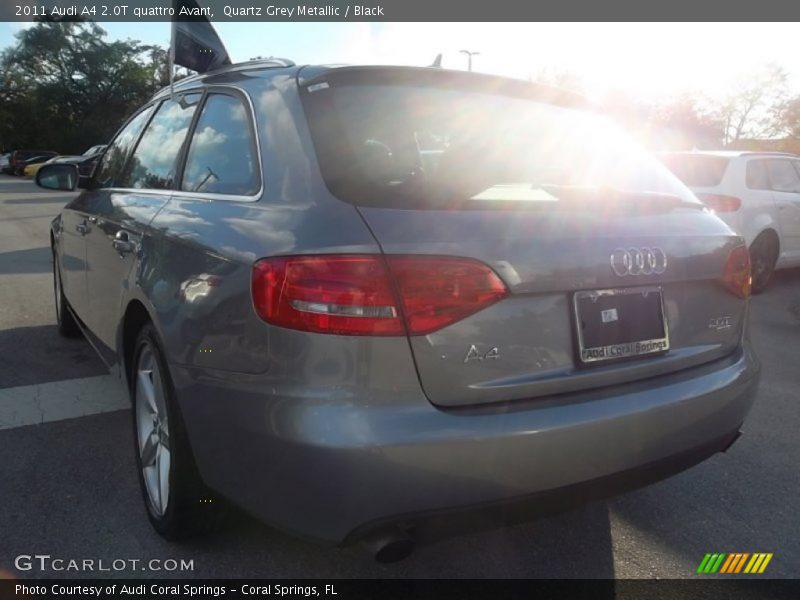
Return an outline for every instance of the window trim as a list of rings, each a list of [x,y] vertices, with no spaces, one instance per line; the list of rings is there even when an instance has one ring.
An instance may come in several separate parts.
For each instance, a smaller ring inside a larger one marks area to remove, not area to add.
[[[174,197],[186,199],[216,200],[244,202],[256,202],[262,197],[264,190],[264,183],[261,148],[254,106],[250,97],[241,87],[230,85],[210,85],[204,89],[204,95],[191,123],[187,141],[179,157],[179,165],[176,175],[176,184],[173,190]],[[231,96],[241,101],[249,118],[247,119],[250,132],[255,143],[256,174],[258,178],[258,188],[254,194],[231,194],[211,192],[193,192],[181,189],[186,163],[192,139],[195,133],[197,125],[210,95],[213,94]]]
[[[262,197],[265,189],[263,172],[262,153],[254,105],[250,96],[242,87],[231,85],[210,85],[205,87],[199,87],[183,90],[178,95],[185,95],[193,93],[201,93],[202,95],[191,121],[187,135],[188,143],[184,143],[179,153],[175,181],[172,187],[160,189],[119,187],[97,188],[93,186],[92,190],[100,190],[127,193],[164,195],[175,198],[195,200],[242,202],[258,202]],[[253,195],[226,194],[203,192],[191,192],[178,189],[182,179],[191,139],[194,135],[197,122],[206,102],[207,96],[212,93],[225,94],[238,98],[242,101],[249,118],[249,125],[255,142],[257,174],[259,178],[259,188]],[[141,113],[151,107],[155,107],[152,113],[136,139],[132,150],[126,160],[123,168],[127,167],[127,163],[133,155],[141,139],[162,102],[171,98],[167,95],[152,99],[132,115],[119,129],[109,143],[101,158],[104,158],[108,149],[129,123]],[[95,169],[92,179],[93,185],[99,169]]]

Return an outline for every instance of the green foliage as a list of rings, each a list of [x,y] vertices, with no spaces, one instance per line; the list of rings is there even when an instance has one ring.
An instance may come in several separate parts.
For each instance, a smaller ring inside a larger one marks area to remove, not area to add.
[[[616,91],[607,95],[603,102],[604,111],[631,133],[643,144],[653,151],[705,149],[717,149],[721,147],[724,134],[724,124],[713,113],[711,108],[703,106],[702,98],[684,94],[662,99],[658,102],[648,103],[620,91]]]
[[[796,140],[800,140],[800,95],[784,101],[779,108],[778,113],[778,126],[780,133]]]
[[[106,42],[106,32],[94,23],[78,22],[39,22],[35,26],[17,33],[17,45],[0,52],[0,146],[6,150],[25,147],[56,150],[62,153],[78,153],[95,144],[106,143],[128,116],[145,102],[158,89],[168,83],[167,53],[162,47],[145,45],[135,40]]]
[[[788,74],[784,68],[774,63],[769,63],[742,76],[718,108],[718,117],[724,123],[725,135],[724,142],[726,146],[734,145],[740,140],[748,138],[770,138],[776,136],[780,129],[780,110],[786,101],[788,93]]]
[[[791,95],[788,72],[778,64],[767,63],[745,72],[731,86],[727,94],[719,98],[710,98],[697,90],[646,102],[622,90],[611,90],[600,103],[606,113],[631,132],[652,150],[718,149],[722,148],[776,150],[797,152],[800,148],[800,96]],[[556,69],[542,69],[535,79],[540,82],[581,92],[582,84],[580,77],[574,73]]]
[[[656,133],[652,136],[656,139],[659,149],[680,150],[705,149],[717,149],[721,147],[725,132],[723,122],[717,116],[701,106],[699,99],[687,94],[683,94],[659,106],[655,109],[651,117]]]

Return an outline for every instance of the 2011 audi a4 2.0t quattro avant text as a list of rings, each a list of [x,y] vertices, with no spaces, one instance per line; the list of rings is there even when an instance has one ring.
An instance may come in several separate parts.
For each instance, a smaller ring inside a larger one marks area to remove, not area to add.
[[[630,488],[669,475],[727,448],[735,439],[755,396],[759,367],[748,340],[749,257],[743,240],[695,198],[682,183],[575,95],[529,83],[474,73],[403,67],[298,67],[283,61],[258,61],[228,67],[183,80],[157,95],[122,127],[89,179],[79,178],[74,165],[47,165],[36,176],[42,188],[83,190],[53,222],[54,287],[60,331],[84,334],[130,389],[140,482],[150,521],[167,538],[188,532],[203,516],[212,492],[279,528],[339,544],[381,536],[391,548],[408,547],[406,535],[419,520],[458,509],[504,511],[554,498],[584,498]]]

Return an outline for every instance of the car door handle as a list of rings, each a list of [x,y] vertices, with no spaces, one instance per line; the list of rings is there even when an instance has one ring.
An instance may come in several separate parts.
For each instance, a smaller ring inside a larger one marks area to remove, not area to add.
[[[135,242],[131,241],[127,232],[123,230],[119,230],[116,234],[112,244],[114,248],[121,256],[132,252],[135,250],[136,246]]]
[[[80,223],[75,226],[76,231],[82,235],[82,236],[87,234],[90,230],[85,220],[84,222]]]

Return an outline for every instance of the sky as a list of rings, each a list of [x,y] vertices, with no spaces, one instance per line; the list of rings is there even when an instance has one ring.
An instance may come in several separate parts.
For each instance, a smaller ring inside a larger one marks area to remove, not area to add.
[[[286,57],[298,63],[342,63],[428,65],[442,52],[444,68],[466,69],[467,58],[458,51],[465,49],[481,53],[474,57],[473,70],[522,78],[535,77],[542,72],[572,74],[581,79],[585,93],[597,99],[610,92],[622,92],[642,100],[654,102],[686,92],[719,99],[739,80],[772,61],[788,70],[793,91],[800,94],[800,54],[797,50],[800,24],[786,23],[451,23],[260,23],[214,23],[234,62],[246,60],[256,55]],[[169,44],[170,23],[100,23],[112,39],[134,38],[146,43]],[[0,22],[0,48],[13,44],[13,34],[29,24]]]

